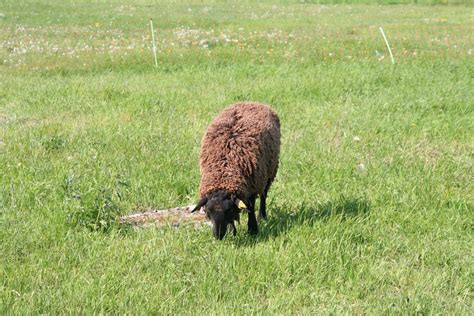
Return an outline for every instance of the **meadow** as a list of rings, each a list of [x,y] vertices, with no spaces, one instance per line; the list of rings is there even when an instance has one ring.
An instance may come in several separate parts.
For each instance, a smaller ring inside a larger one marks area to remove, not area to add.
[[[12,1],[0,2],[0,314],[76,314],[80,313],[185,314],[472,314],[474,310],[474,219],[473,198],[474,64],[473,5],[462,1],[276,1],[272,2],[230,1]],[[236,235],[216,242],[209,228],[130,229],[117,224],[117,217],[140,209],[171,207],[196,203],[199,180],[199,145],[207,125],[223,107],[242,99],[268,103],[278,112],[282,125],[282,144],[279,173],[268,197],[268,220],[261,223],[258,237],[248,236],[244,217]],[[159,65],[154,66],[149,21],[153,17]],[[393,51],[396,64],[392,64],[378,27],[383,26]]]

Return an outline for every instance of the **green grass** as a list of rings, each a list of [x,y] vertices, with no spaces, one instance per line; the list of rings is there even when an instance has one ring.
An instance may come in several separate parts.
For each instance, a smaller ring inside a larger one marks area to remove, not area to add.
[[[280,3],[184,2],[155,4],[149,0],[122,5],[120,1],[83,1],[56,3],[52,1],[5,1],[0,4],[0,255],[0,314],[155,313],[242,314],[257,313],[472,314],[474,273],[473,146],[474,117],[472,5],[431,6],[439,1],[419,1],[428,5],[325,5],[285,1]],[[224,106],[241,99],[270,103],[282,118],[281,167],[269,197],[269,218],[255,239],[247,235],[244,223],[238,227],[238,236],[215,242],[209,229],[125,230],[113,223],[116,216],[143,207],[163,208],[190,204],[197,201],[199,145],[207,124]],[[153,68],[148,18],[154,17],[159,51],[159,68]],[[392,66],[377,27],[382,24],[394,51],[396,64]]]

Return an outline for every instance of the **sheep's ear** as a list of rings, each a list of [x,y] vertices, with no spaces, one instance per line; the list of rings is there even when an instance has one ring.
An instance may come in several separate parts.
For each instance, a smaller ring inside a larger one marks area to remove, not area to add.
[[[208,199],[207,197],[203,197],[198,203],[195,207],[195,208],[190,212],[193,213],[198,210],[207,203]]]

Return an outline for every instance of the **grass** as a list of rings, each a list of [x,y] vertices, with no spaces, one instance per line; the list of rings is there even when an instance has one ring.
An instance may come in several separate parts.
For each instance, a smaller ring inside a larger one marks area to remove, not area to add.
[[[291,2],[269,3],[184,2],[155,4],[150,0],[124,4],[114,1],[84,1],[57,3],[50,1],[4,1],[0,6],[0,181],[0,314],[53,313],[196,313],[200,314],[297,313],[400,313],[473,314],[473,105],[472,6],[465,4],[443,6],[421,5],[329,5]],[[255,100],[272,104],[282,120],[282,150],[279,174],[269,196],[269,218],[256,238],[249,237],[241,224],[236,237],[215,242],[209,229],[126,230],[115,225],[116,216],[141,207],[171,207],[196,202],[199,179],[199,144],[208,122],[226,105],[239,100]],[[152,16],[156,24],[160,67],[153,68],[148,20]],[[397,62],[392,66],[377,26],[383,25]]]

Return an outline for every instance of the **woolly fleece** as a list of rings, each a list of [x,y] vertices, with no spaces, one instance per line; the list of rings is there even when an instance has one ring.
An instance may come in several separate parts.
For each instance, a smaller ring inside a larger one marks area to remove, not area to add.
[[[277,173],[280,147],[280,123],[277,115],[269,106],[259,103],[244,102],[234,104],[224,109],[211,123],[208,127],[202,142],[200,161],[201,174],[200,193],[201,198],[215,191],[222,190],[235,194],[244,201],[248,201],[252,195],[262,195],[267,187],[269,188]]]

